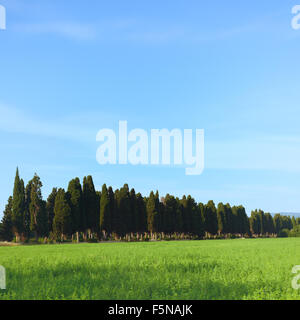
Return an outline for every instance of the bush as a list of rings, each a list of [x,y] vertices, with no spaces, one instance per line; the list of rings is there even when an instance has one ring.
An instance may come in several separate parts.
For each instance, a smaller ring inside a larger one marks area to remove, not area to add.
[[[289,236],[290,231],[287,229],[283,229],[278,233],[278,237],[281,238],[285,238]]]
[[[87,242],[90,243],[98,243],[98,239],[94,238],[90,238],[92,239],[88,239]]]
[[[228,238],[231,239],[236,239],[237,238],[235,234],[229,234]]]
[[[297,225],[296,227],[289,232],[289,237],[300,237],[300,225]]]

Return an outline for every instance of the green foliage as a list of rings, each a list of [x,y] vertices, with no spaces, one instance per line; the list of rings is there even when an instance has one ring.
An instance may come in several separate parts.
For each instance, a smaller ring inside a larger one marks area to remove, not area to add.
[[[278,236],[280,238],[287,238],[289,235],[289,230],[287,229],[283,229],[279,231]]]
[[[33,179],[29,182],[30,186],[30,196],[29,200],[30,226],[30,230],[34,232],[36,236],[36,238],[40,237],[44,237],[48,235],[48,221],[46,209],[46,203],[43,201],[42,196],[41,187],[42,189],[42,183],[39,177],[35,174]]]
[[[217,213],[218,227],[218,231],[221,235],[222,234],[225,232],[226,228],[226,210],[224,205],[222,204],[224,203],[220,203],[218,204]]]
[[[290,236],[288,237],[300,237],[300,225],[296,224],[294,228],[291,230],[290,230],[288,235]]]
[[[100,231],[112,232],[111,231],[111,215],[110,200],[109,195],[106,184],[104,184],[102,188],[100,204]]]
[[[274,217],[274,225],[275,231],[278,235],[279,234],[281,230],[286,229],[290,230],[293,228],[293,224],[291,218],[287,216],[283,216],[279,214],[276,214]]]
[[[70,206],[68,202],[68,198],[66,194],[64,189],[59,189],[55,200],[54,213],[55,214],[53,224],[54,232],[57,237],[61,237],[63,238],[67,235],[71,233],[72,229],[71,224],[72,219],[71,218],[71,210]]]
[[[84,230],[81,225],[82,218],[83,212],[83,204],[82,189],[79,178],[75,178],[69,182],[68,191],[68,197],[69,203],[71,210],[72,230],[72,234],[73,233],[81,231],[85,231]]]
[[[93,180],[91,176],[86,176],[88,177],[84,177],[83,182],[83,223],[85,224],[85,228],[83,229],[88,229],[94,232],[98,232],[99,231],[100,219],[99,209],[100,201],[95,190]]]
[[[85,241],[95,238],[105,240],[113,240],[126,239],[130,241],[145,241],[143,234],[148,233],[151,240],[169,239],[209,239],[237,237],[273,237],[284,234],[283,229],[290,230],[300,225],[300,219],[276,214],[273,219],[270,213],[259,210],[252,211],[250,219],[247,215],[245,208],[241,205],[232,207],[228,204],[219,203],[217,208],[212,200],[205,205],[197,202],[190,195],[179,198],[168,194],[160,199],[158,191],[150,193],[149,197],[143,197],[139,192],[138,194],[126,184],[120,189],[114,190],[104,184],[101,191],[96,191],[91,175],[83,178],[83,188],[78,177],[69,182],[67,193],[61,188],[59,200],[57,188],[53,189],[46,202],[42,198],[42,182],[36,174],[32,180],[28,182],[26,189],[17,169],[11,206],[11,215],[6,223],[5,219],[1,224],[1,230],[11,222],[13,232],[17,241],[33,238],[48,237],[51,233],[56,235],[55,237],[74,240],[76,234],[76,242]]]
[[[147,200],[146,208],[147,210],[147,215],[148,231],[150,232],[154,232],[154,219],[156,214],[157,216],[156,205],[156,201],[155,196],[153,192],[151,192],[149,197]]]
[[[13,232],[12,213],[12,204],[13,200],[12,197],[9,197],[8,202],[3,213],[3,216],[0,227],[0,240],[4,241],[8,241],[8,242],[12,241],[14,237]]]
[[[48,197],[46,205],[46,210],[47,214],[48,222],[49,231],[51,232],[53,229],[54,211],[55,201],[57,193],[57,188],[53,188],[52,191]]]
[[[215,205],[213,201],[209,201],[205,207],[204,212],[204,219],[205,231],[206,231],[210,234],[214,235],[217,234],[218,230],[218,226],[217,211]]]
[[[12,218],[14,233],[16,234],[17,240],[18,241],[20,241],[20,237],[21,238],[24,231],[24,223],[25,201],[25,191],[24,184],[23,180],[19,178],[19,171],[17,167],[17,169],[15,179],[13,192],[12,209]]]

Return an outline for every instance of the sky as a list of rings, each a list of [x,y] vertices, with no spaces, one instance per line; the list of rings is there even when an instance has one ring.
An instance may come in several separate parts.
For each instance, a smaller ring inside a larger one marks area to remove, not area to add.
[[[0,0],[0,4],[6,8],[7,29],[0,32],[0,216],[13,189],[13,183],[17,165],[26,184],[36,172],[42,179],[44,200],[55,186],[65,188],[73,177],[93,176],[96,189],[100,190],[103,183],[118,188],[125,183],[147,196],[151,190],[158,190],[162,196],[168,193],[178,196],[190,194],[199,202],[211,201],[245,205],[248,215],[252,210],[260,208],[267,212],[300,212],[300,63],[300,31],[291,28],[292,7],[299,3],[295,0],[226,0],[207,1],[191,0],[108,0],[71,1],[63,0]],[[96,141],[96,133],[103,128],[117,129],[119,120],[127,120],[129,129],[141,128],[147,131],[160,128],[205,129],[205,168],[201,176],[187,176],[183,167],[174,166],[98,165],[95,154],[100,143]]]

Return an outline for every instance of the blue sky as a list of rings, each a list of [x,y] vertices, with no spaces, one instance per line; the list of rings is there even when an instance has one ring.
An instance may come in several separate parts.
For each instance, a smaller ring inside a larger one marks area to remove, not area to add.
[[[177,195],[190,194],[198,201],[206,202],[212,198],[216,203],[221,201],[245,205],[248,213],[257,208],[272,212],[300,212],[300,81],[299,76],[300,32],[291,28],[291,10],[297,1],[259,0],[245,1],[229,0],[207,1],[175,0],[157,1],[109,0],[70,1],[54,0],[0,0],[7,10],[7,30],[0,32],[0,173],[0,207],[1,213],[12,190],[16,166],[26,183],[36,171],[44,182],[43,193],[45,199],[53,187],[66,187],[70,179],[91,174],[98,190],[104,182],[116,188],[126,183],[145,195],[157,188],[163,196],[167,192]],[[147,130],[154,128],[205,129],[205,170],[201,176],[186,176],[183,168],[159,166],[100,166],[96,161],[96,132],[105,127],[117,129],[119,120],[127,120],[129,129],[140,128]]]

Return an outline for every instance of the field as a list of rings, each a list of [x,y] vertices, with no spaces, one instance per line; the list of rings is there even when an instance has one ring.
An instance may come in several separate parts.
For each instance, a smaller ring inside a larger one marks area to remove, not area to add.
[[[293,266],[300,265],[300,238],[288,239],[253,239],[192,241],[172,242],[77,244],[30,246],[0,247],[0,264],[6,268],[7,278],[7,290],[0,292],[0,299],[155,299],[289,299],[300,299],[300,292],[291,288],[291,280],[295,276],[291,271]]]

